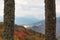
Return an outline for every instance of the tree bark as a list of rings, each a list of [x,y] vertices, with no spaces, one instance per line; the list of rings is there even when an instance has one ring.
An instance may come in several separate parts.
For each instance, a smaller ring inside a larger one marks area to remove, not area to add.
[[[14,40],[14,21],[15,17],[14,19],[15,15],[15,4],[14,0],[4,0],[4,35],[3,39],[6,40]]]
[[[46,39],[44,40],[56,40],[56,11],[55,4],[55,0],[45,0],[45,31]]]

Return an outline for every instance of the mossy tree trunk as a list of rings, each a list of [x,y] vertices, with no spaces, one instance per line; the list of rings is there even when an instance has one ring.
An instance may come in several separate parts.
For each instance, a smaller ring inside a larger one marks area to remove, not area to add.
[[[14,0],[4,0],[4,35],[3,39],[6,40],[14,40],[14,20],[15,18],[14,19],[15,15],[14,12],[15,14],[15,4]]]
[[[55,4],[55,0],[45,0],[45,31],[46,39],[44,40],[56,40],[56,11]]]

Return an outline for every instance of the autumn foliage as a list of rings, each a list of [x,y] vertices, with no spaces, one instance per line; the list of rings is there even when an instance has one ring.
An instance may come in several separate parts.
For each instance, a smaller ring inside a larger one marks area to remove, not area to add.
[[[15,27],[14,32],[14,40],[45,40],[45,36],[41,33],[36,32],[30,29],[27,29],[22,26],[17,26],[19,27]],[[3,24],[0,23],[0,29],[1,27],[0,32],[0,40],[3,40],[3,31],[4,33],[3,26],[4,28]]]

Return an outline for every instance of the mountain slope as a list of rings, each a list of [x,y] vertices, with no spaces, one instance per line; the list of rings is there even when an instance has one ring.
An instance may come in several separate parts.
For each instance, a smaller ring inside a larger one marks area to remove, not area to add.
[[[40,21],[36,23],[33,24],[32,27],[28,27],[31,29],[37,32],[39,32],[44,33],[45,31],[45,21],[43,20],[41,21]],[[56,33],[59,34],[60,34],[60,17],[58,17],[56,21]]]
[[[59,34],[60,34],[60,17],[58,18],[57,19],[56,29],[56,33]]]
[[[15,20],[16,18],[15,23],[19,25],[30,24],[38,21],[40,21],[32,16],[27,16],[23,17],[16,17]]]
[[[14,29],[14,40],[45,40],[45,35],[41,33],[36,32],[30,29],[30,30],[27,29],[22,26],[20,26],[16,25]],[[3,40],[2,36],[3,37],[4,28],[3,30],[4,26],[2,26],[2,28],[0,30],[0,40]],[[0,24],[2,24],[3,25],[2,21]],[[1,28],[1,25],[0,26]]]

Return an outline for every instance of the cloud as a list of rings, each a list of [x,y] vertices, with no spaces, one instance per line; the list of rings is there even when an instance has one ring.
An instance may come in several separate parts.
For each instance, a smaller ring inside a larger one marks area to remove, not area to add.
[[[60,14],[60,0],[56,0],[56,12]]]
[[[43,2],[45,1],[41,0],[17,0],[19,1],[15,0],[16,5],[17,4],[28,5],[42,5],[43,4],[44,6]]]
[[[30,15],[37,18],[38,19],[42,18],[40,17],[44,18],[45,17],[44,6],[44,0],[15,0],[15,5],[16,3],[15,8],[16,6],[15,15],[17,17],[25,17],[26,15]],[[57,16],[60,15],[60,0],[56,0],[56,5],[57,3],[56,8]],[[4,11],[3,13],[4,10],[3,9],[4,5],[3,0],[0,0],[0,16],[3,16]],[[42,16],[41,17],[41,15],[42,15]]]
[[[16,16],[25,16],[25,15],[33,15],[34,17],[38,18],[38,19],[42,17],[43,18],[45,17],[45,12],[44,12],[44,0],[20,0],[17,2],[17,0],[16,1],[16,3],[21,5],[16,5],[16,8],[18,11],[16,11]],[[56,12],[57,12],[57,16],[59,16],[60,13],[60,0],[56,0]],[[21,11],[19,12],[19,11]],[[22,3],[21,3],[22,2]],[[18,8],[17,7],[18,7]],[[20,8],[19,8],[20,7]],[[20,14],[20,15],[19,14]],[[41,16],[42,15],[42,16]]]
[[[41,21],[32,16],[28,15],[24,17],[16,17],[15,20],[16,18],[15,22],[16,24],[20,25],[27,24],[31,24],[39,21]]]
[[[16,5],[16,13],[15,11],[16,14],[15,15],[19,17],[26,16],[27,15],[31,15],[32,17],[32,15],[38,19],[42,17],[40,17],[42,14],[44,19],[44,1],[42,0],[18,0],[20,1],[15,0],[16,4],[15,7]],[[17,4],[18,4],[18,5],[17,6]]]
[[[0,16],[3,16],[3,13],[4,9],[3,11],[4,5],[4,4],[3,0],[0,0]]]
[[[56,0],[56,13],[57,17],[60,17],[60,0]]]
[[[0,22],[3,22],[3,17],[0,16]]]

